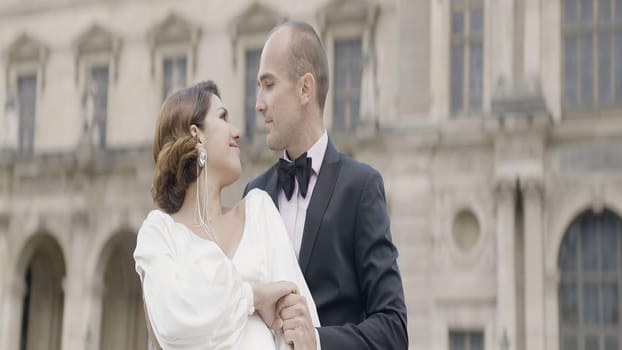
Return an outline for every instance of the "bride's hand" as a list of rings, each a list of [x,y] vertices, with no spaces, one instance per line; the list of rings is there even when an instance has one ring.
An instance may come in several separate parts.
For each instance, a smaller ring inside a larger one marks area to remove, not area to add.
[[[283,321],[276,315],[276,302],[283,297],[292,293],[297,293],[297,288],[294,283],[285,281],[278,281],[280,282],[264,283],[257,283],[251,284],[253,289],[254,297],[254,306],[256,311],[268,327],[272,329],[281,329]]]

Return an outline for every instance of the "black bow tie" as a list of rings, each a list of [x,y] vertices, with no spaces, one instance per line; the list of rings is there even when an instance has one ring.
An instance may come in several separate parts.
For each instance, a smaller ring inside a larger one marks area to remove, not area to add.
[[[279,185],[282,187],[286,195],[288,201],[290,200],[293,194],[295,186],[295,178],[299,179],[298,180],[301,196],[305,198],[307,193],[309,181],[311,177],[312,167],[312,159],[308,157],[306,152],[292,162],[290,162],[284,159],[279,159],[278,178]]]

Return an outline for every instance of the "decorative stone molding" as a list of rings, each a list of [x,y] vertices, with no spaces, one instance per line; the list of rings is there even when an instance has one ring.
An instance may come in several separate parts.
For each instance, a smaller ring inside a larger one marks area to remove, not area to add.
[[[557,171],[561,176],[570,178],[599,175],[605,175],[614,177],[618,177],[622,171],[622,144],[618,142],[609,142],[607,143],[596,143],[588,145],[565,147],[560,150],[556,157],[555,166]]]
[[[338,24],[345,23],[358,25],[362,31],[368,27],[374,27],[380,12],[380,6],[374,2],[366,0],[333,0],[318,11],[317,16],[321,35],[325,36],[327,27]]]
[[[38,40],[23,32],[5,51],[4,55],[7,66],[5,67],[6,71],[6,83],[7,91],[12,91],[15,89],[13,80],[15,80],[14,74],[10,74],[13,66],[21,64],[26,64],[31,65],[40,73],[38,78],[40,82],[39,88],[43,90],[45,86],[45,70],[49,54],[49,49]]]
[[[494,192],[496,200],[514,200],[516,192],[516,182],[509,179],[504,179],[502,180],[498,180],[494,187]]]
[[[457,249],[464,254],[471,253],[481,240],[482,232],[480,221],[475,213],[469,209],[462,209],[456,213],[452,219],[452,227],[451,232],[452,240]]]
[[[118,65],[122,44],[122,40],[111,32],[98,24],[94,24],[77,38],[74,43],[75,57],[75,80],[78,85],[80,78],[80,73],[84,72],[82,64],[85,59],[90,56],[97,56],[101,57],[109,62],[110,69],[113,80],[116,83],[118,79]]]
[[[240,38],[245,36],[264,35],[268,33],[273,28],[284,21],[286,18],[276,10],[266,5],[257,2],[253,2],[239,14],[232,19],[228,26],[228,30],[230,34],[231,42],[232,52],[237,52],[238,46],[240,42]],[[238,59],[237,55],[232,55],[234,71],[237,68],[237,63]]]
[[[523,196],[527,199],[536,198],[542,199],[543,193],[543,185],[541,181],[533,179],[521,180],[520,185],[522,192]]]
[[[81,230],[87,229],[89,225],[89,212],[83,209],[81,209],[76,211],[71,214],[71,220],[72,228],[75,230]],[[81,232],[83,233],[87,233],[86,230],[84,231],[86,232]]]
[[[18,82],[21,75],[36,75],[36,96],[40,95],[43,91],[45,86],[46,67],[49,54],[49,49],[44,44],[25,33],[18,36],[14,42],[5,49],[3,53],[5,64],[5,86],[6,95],[4,109],[5,122],[4,123],[3,137],[5,137],[7,149],[13,149],[17,150],[20,146],[19,127]],[[26,152],[22,156],[32,151],[28,146]]]
[[[531,137],[527,139],[523,137],[507,137],[507,135],[502,135],[495,141],[495,153],[497,160],[505,162],[519,160],[536,160],[541,159],[544,151],[544,141],[539,138],[535,139]]]
[[[157,51],[163,47],[170,46],[179,46],[188,51],[189,65],[192,69],[192,73],[196,72],[196,61],[198,46],[201,35],[201,31],[200,27],[189,22],[175,13],[170,13],[164,20],[157,24],[148,32],[147,37],[150,49],[150,67],[152,79],[155,77],[155,73],[156,55]]]
[[[332,45],[336,40],[344,38],[360,38],[362,45],[362,74],[361,78],[359,116],[358,123],[353,130],[347,130],[343,132],[334,131],[336,138],[352,138],[353,132],[356,140],[374,140],[379,127],[378,118],[379,85],[377,73],[377,51],[375,39],[378,20],[381,14],[381,5],[373,0],[332,0],[316,12],[319,33],[323,40],[326,47],[329,59],[334,58]],[[327,102],[327,107],[331,107],[333,103],[333,97],[329,95]],[[357,148],[356,142],[352,149]],[[335,84],[333,79],[330,84]],[[352,129],[351,125],[346,128]]]
[[[592,211],[596,214],[601,214],[605,208],[604,187],[602,183],[597,181],[592,184],[591,189],[591,205]]]
[[[550,118],[550,113],[548,109],[538,80],[533,79],[515,83],[511,83],[504,79],[500,79],[493,95],[491,103],[491,111],[493,115],[502,118],[516,116],[526,116],[530,118],[539,117],[543,117]]]
[[[510,135],[501,133],[495,136],[495,169],[495,177],[501,179],[538,179],[543,178],[545,172],[544,163],[545,138],[543,134],[526,132],[524,133]]]

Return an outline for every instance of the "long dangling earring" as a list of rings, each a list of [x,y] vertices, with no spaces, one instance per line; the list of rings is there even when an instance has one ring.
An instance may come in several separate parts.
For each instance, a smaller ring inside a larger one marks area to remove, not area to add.
[[[201,168],[205,167],[207,160],[207,155],[206,151],[204,147],[199,147],[198,152],[198,166]]]
[[[211,226],[211,219],[208,214],[206,221],[205,216],[207,213],[208,201],[207,176],[207,169],[206,165],[207,161],[207,154],[204,147],[199,147],[198,151],[197,166],[196,194],[195,217],[195,227],[201,227],[205,232],[209,239],[213,240],[217,245],[218,243],[215,234]],[[204,205],[201,209],[200,184],[200,179],[203,178]]]

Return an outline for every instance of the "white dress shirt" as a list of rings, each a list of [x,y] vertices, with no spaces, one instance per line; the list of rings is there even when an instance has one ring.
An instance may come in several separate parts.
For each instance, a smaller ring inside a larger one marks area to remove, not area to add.
[[[278,201],[280,213],[290,237],[297,257],[299,256],[304,230],[306,218],[306,214],[310,201],[327,148],[328,142],[328,136],[325,129],[322,135],[311,147],[307,152],[307,156],[312,159],[312,173],[309,182],[306,196],[304,199],[299,191],[299,185],[296,177],[294,191],[290,200],[287,200],[285,193],[282,189],[279,190]],[[316,328],[315,332],[316,336],[317,350],[321,350],[319,334]],[[286,151],[284,151],[284,159],[290,162],[292,161],[288,156]]]
[[[307,211],[310,201],[326,151],[328,142],[328,138],[326,129],[321,137],[311,147],[307,152],[307,156],[312,159],[312,173],[309,182],[306,198],[303,198],[299,190],[299,184],[296,177],[294,191],[292,196],[289,201],[281,188],[278,197],[279,210],[291,239],[295,250],[296,256],[299,257]],[[291,162],[286,152],[284,152],[284,159]]]

